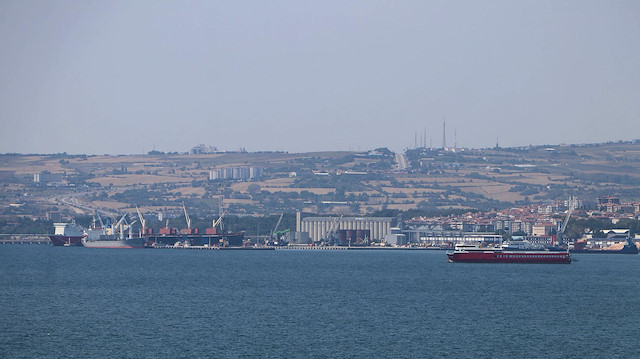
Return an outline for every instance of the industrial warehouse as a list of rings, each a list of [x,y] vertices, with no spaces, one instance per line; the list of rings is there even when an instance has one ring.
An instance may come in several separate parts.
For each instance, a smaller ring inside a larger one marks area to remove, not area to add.
[[[303,243],[309,241],[315,243],[323,241],[338,245],[361,244],[368,244],[372,242],[379,242],[383,240],[386,234],[390,232],[393,217],[307,217],[302,220],[299,211],[296,218],[296,230],[298,238],[296,240]]]
[[[395,217],[311,217],[301,218],[301,214],[297,212],[295,242],[300,244],[307,243],[316,243],[324,245],[350,246],[367,245],[374,243],[383,243],[394,246],[400,246],[413,244],[436,247],[452,247],[456,244],[463,244],[483,242],[488,243],[498,243],[502,237],[493,233],[475,233],[451,230],[428,230],[424,227],[408,228],[393,227]]]

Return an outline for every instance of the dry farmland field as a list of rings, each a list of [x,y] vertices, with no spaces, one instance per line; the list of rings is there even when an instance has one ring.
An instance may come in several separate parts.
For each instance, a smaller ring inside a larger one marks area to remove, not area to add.
[[[265,152],[254,153],[238,152],[195,155],[179,154],[131,155],[127,156],[50,154],[27,155],[17,154],[0,155],[0,207],[4,214],[43,216],[48,213],[89,214],[96,210],[115,213],[134,210],[136,205],[148,212],[181,213],[183,204],[197,216],[210,217],[219,214],[221,210],[238,215],[264,215],[300,211],[314,213],[364,215],[383,210],[493,209],[528,203],[539,203],[563,199],[575,194],[588,203],[600,195],[616,195],[627,201],[640,200],[640,143],[635,141],[597,144],[480,149],[409,149],[404,153],[410,166],[399,171],[393,153],[384,148],[365,152],[327,152],[305,153]],[[246,174],[238,177],[228,176],[235,167]],[[254,177],[248,177],[249,168],[259,168]],[[221,178],[219,173],[227,173],[227,178]]]

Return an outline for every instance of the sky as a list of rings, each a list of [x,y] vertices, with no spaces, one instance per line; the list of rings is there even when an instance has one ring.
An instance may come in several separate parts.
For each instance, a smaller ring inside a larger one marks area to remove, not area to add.
[[[446,145],[475,148],[541,145],[593,143],[640,139],[640,1],[635,0],[409,1],[260,1],[180,1],[2,0],[0,4],[0,153],[139,154],[153,150],[185,152],[199,143],[222,150],[309,152],[331,150],[363,151],[385,146],[396,152],[422,145],[443,146],[443,126],[446,122]]]

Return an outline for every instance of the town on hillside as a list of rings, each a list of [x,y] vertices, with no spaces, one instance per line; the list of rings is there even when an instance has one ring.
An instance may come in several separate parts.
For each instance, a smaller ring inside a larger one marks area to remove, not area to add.
[[[297,232],[313,218],[329,218],[323,228],[310,236],[315,240],[326,237],[328,231],[339,218],[379,217],[391,219],[376,239],[381,240],[396,227],[405,235],[387,238],[396,243],[440,243],[428,238],[456,237],[463,233],[486,233],[501,236],[535,236],[550,242],[555,241],[559,231],[572,238],[607,238],[604,231],[624,227],[636,234],[640,196],[640,141],[620,142],[597,144],[474,149],[451,147],[414,147],[397,154],[384,147],[362,152],[339,151],[310,153],[219,151],[213,146],[198,145],[186,153],[153,151],[143,155],[25,154],[0,154],[0,230],[4,233],[48,233],[52,231],[52,223],[74,221],[88,227],[97,214],[116,220],[124,214],[145,216],[149,230],[158,233],[162,228],[185,227],[187,222],[202,233],[223,215],[225,228],[252,236],[270,236],[275,229]],[[572,217],[562,227],[569,211]]]

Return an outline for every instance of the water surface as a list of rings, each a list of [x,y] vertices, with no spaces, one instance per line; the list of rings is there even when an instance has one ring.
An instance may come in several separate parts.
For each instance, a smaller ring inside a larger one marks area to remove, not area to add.
[[[572,265],[447,263],[443,251],[231,251],[91,249],[28,245],[4,245],[0,247],[0,358],[72,357],[171,358],[211,357],[390,358],[497,358],[623,358],[640,357],[636,337],[640,322],[640,280],[638,273],[640,255],[575,254]]]

